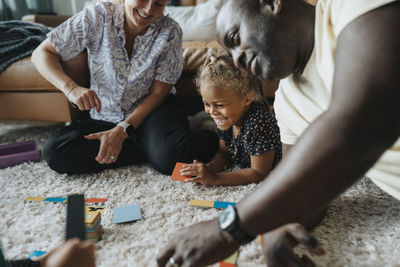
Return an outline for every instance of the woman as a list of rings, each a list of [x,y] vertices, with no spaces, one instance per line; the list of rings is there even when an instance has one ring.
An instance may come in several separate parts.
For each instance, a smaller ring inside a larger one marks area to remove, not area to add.
[[[90,110],[90,118],[84,121],[71,124],[55,133],[44,146],[43,155],[49,166],[55,171],[68,174],[94,172],[104,169],[148,161],[158,171],[164,174],[170,174],[176,161],[190,162],[194,159],[209,161],[217,150],[217,136],[213,133],[191,133],[184,113],[177,104],[173,85],[180,76],[183,66],[181,51],[182,33],[177,23],[163,13],[167,0],[125,0],[127,1],[99,2],[74,16],[48,34],[48,38],[32,53],[32,61],[42,75],[63,92],[72,103],[78,106],[80,110]],[[77,85],[63,71],[59,61],[65,61],[87,49],[91,85],[89,89]]]

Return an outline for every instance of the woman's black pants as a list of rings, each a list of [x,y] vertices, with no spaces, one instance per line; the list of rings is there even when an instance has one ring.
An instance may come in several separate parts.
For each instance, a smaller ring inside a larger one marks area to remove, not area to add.
[[[60,129],[53,134],[43,147],[43,156],[50,168],[60,173],[74,174],[79,173],[90,173],[112,168],[146,162],[150,163],[154,169],[163,174],[170,175],[177,161],[189,163],[196,159],[203,162],[209,162],[218,150],[218,139],[215,132],[205,131],[191,132],[184,110],[177,102],[176,96],[169,94],[161,106],[154,110],[138,128],[135,135],[126,139],[116,162],[109,164],[99,164],[95,159],[98,153],[100,145],[99,140],[87,140],[83,136],[93,133],[109,130],[117,125],[114,123],[91,119],[75,122],[70,125]]]

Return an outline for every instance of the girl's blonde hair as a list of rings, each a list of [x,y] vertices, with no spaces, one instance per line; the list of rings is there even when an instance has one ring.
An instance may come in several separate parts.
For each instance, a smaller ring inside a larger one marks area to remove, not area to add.
[[[196,87],[200,94],[200,87],[203,82],[211,83],[213,85],[220,88],[224,88],[243,97],[247,97],[253,94],[253,101],[263,101],[264,99],[260,80],[254,75],[243,68],[236,68],[230,55],[215,56],[213,55],[208,57],[204,64],[200,68],[195,78]]]

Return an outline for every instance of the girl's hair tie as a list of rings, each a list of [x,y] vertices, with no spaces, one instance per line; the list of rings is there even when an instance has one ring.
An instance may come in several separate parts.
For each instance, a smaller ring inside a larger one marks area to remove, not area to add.
[[[210,63],[215,63],[213,62],[217,61],[217,58],[213,55],[212,55],[209,57]]]

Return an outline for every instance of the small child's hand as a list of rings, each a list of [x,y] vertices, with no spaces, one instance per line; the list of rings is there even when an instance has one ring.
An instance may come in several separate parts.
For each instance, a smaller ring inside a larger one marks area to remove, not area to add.
[[[181,175],[186,176],[190,176],[194,177],[192,178],[185,179],[185,182],[195,182],[200,183],[207,186],[210,185],[215,185],[216,183],[217,177],[216,173],[212,172],[207,165],[203,163],[196,160],[194,160],[192,164],[183,165],[183,167],[181,170]]]

